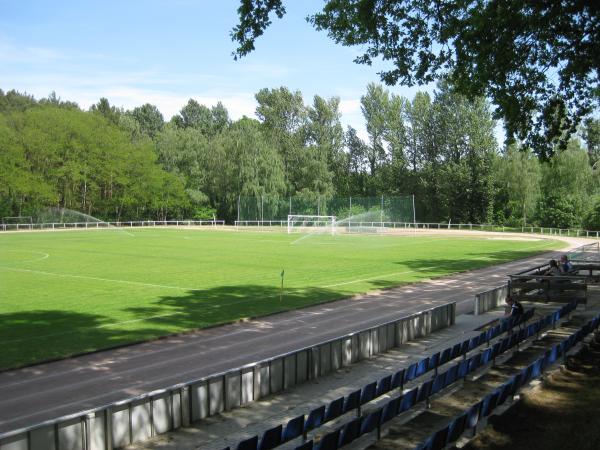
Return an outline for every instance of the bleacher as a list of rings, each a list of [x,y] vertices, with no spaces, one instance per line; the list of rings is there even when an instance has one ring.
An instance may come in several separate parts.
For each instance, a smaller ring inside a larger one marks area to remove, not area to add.
[[[418,408],[427,409],[434,398],[445,391],[457,387],[460,382],[493,365],[498,358],[532,338],[537,339],[544,330],[554,327],[574,310],[578,304],[575,300],[530,323],[536,311],[531,307],[518,321],[508,317],[482,331],[479,335],[455,344],[413,363],[346,395],[263,432],[262,436],[257,435],[246,438],[235,447],[239,450],[269,450],[285,445],[285,448],[335,450],[352,443],[365,436],[379,439],[383,426],[399,417],[407,417]],[[429,437],[417,448],[432,449],[442,448],[459,437],[467,430],[476,427],[479,419],[489,416],[496,407],[502,404],[522,386],[533,378],[539,377],[544,369],[554,362],[587,334],[598,327],[600,317],[595,317],[577,332],[554,346],[534,362],[444,426]]]

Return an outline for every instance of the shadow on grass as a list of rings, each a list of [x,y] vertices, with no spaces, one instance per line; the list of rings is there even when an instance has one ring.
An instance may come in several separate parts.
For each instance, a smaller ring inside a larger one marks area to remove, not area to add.
[[[426,259],[422,259],[404,260],[396,263],[409,267],[414,270],[421,270],[430,269],[436,273],[452,273],[464,271],[477,268],[482,268],[529,257],[552,251],[553,250],[540,250],[536,251],[526,250],[506,250],[502,251],[491,252],[485,255],[477,254],[472,254],[470,259],[468,254],[462,259],[453,259],[430,257]]]
[[[10,313],[0,315],[0,340],[3,348],[0,354],[0,370],[32,364],[37,362],[62,358],[73,354],[88,352],[97,349],[99,344],[104,347],[113,346],[119,344],[121,336],[116,336],[106,325],[108,318],[104,316],[54,310],[39,310]]]
[[[175,333],[202,328],[304,307],[347,297],[353,293],[341,286],[336,289],[318,288],[284,289],[283,294],[278,286],[245,285],[221,286],[209,289],[188,291],[178,295],[160,297],[149,306],[124,309],[132,318],[120,323],[115,323],[115,319],[107,316],[55,310],[20,312],[0,315],[0,340],[3,344],[3,350],[0,354],[0,370],[136,342],[153,339]],[[478,258],[458,260],[431,258],[424,260],[406,260],[397,263],[423,272],[423,277],[440,276],[530,256],[536,252],[515,250],[490,253],[486,262]],[[373,290],[407,284],[383,278],[372,279],[368,282]]]
[[[179,296],[163,296],[153,307],[133,308],[127,310],[137,315],[158,316],[147,320],[151,323],[159,323],[187,329],[202,328],[215,325],[301,308],[346,297],[350,294],[342,290],[336,290],[320,288],[286,289],[282,292],[280,288],[256,285],[238,285],[234,286],[222,286],[204,290],[189,291]],[[171,315],[160,317],[158,311],[164,311],[166,308],[174,313]]]
[[[236,321],[244,318],[263,316],[269,314],[303,307],[344,297],[348,294],[340,290],[318,289],[284,290],[280,299],[281,290],[275,287],[252,285],[224,286],[211,289],[188,291],[179,296],[166,296],[154,301],[150,306],[125,309],[131,319],[115,324],[115,319],[108,316],[53,310],[46,310],[0,314],[0,340],[3,344],[3,349],[0,353],[0,370],[18,367],[132,343],[154,339],[172,334]]]

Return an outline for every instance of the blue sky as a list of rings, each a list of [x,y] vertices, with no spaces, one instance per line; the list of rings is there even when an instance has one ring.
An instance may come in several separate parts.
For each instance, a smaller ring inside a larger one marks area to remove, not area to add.
[[[222,100],[234,120],[244,115],[253,117],[256,106],[254,95],[260,89],[284,86],[302,92],[305,103],[310,104],[314,95],[341,97],[342,123],[359,129],[361,136],[365,136],[359,101],[368,83],[380,81],[376,72],[383,67],[360,66],[351,62],[361,51],[336,45],[323,33],[316,31],[303,19],[323,6],[320,0],[287,0],[288,13],[283,20],[276,20],[256,45],[256,51],[239,61],[234,61],[231,54],[235,47],[228,34],[237,21],[238,0],[126,0],[82,1],[0,0],[0,89],[25,91],[40,99],[54,90],[62,99],[76,101],[83,108],[87,108],[101,97],[107,97],[112,104],[130,109],[147,102],[157,105],[167,120],[192,98],[208,106]],[[389,91],[412,98],[418,88],[392,87]],[[432,91],[432,86],[419,89]]]

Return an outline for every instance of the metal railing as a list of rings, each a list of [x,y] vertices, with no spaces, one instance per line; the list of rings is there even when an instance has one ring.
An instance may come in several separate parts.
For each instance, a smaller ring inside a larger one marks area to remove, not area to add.
[[[355,221],[348,221],[345,220],[336,222],[336,227],[345,229],[362,228],[380,229],[382,231],[389,229],[428,230],[480,231],[537,234],[551,236],[600,238],[600,231],[592,231],[580,229],[567,229],[543,227],[532,226],[518,227],[511,227],[499,225],[487,224],[457,223],[425,223],[421,222]],[[283,220],[267,220],[263,221],[255,220],[240,220],[233,223],[237,229],[250,228],[261,228],[265,229],[287,227],[287,221]]]
[[[97,222],[74,222],[64,223],[60,222],[42,223],[0,224],[0,231],[53,230],[76,229],[101,229],[145,227],[166,227],[173,226],[177,227],[186,226],[209,226],[216,227],[225,225],[225,220],[171,220],[169,221],[132,221],[110,222],[99,221]]]

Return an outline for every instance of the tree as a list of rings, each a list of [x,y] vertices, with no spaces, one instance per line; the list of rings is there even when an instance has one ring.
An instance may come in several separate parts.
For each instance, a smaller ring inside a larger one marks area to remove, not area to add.
[[[387,157],[384,141],[387,129],[387,122],[386,118],[389,106],[389,92],[380,85],[371,82],[367,87],[367,93],[361,97],[361,110],[365,119],[367,132],[369,136],[370,143],[367,156],[369,163],[370,174],[374,177],[376,175],[377,169],[385,164]]]
[[[147,103],[139,107],[134,108],[132,111],[129,111],[125,114],[132,117],[139,125],[141,132],[152,139],[161,131],[164,125],[164,120],[162,115],[156,106]]]
[[[190,99],[186,105],[181,109],[180,114],[182,127],[186,128],[190,127],[198,130],[206,136],[211,135],[212,125],[212,115],[210,109],[204,105],[200,105],[196,100]]]
[[[557,151],[555,155],[544,167],[542,192],[544,199],[550,199],[541,203],[538,213],[538,217],[544,226],[567,227],[579,226],[590,204],[595,185],[593,172],[589,162],[588,154],[581,146],[579,140],[572,139],[569,143],[566,150]],[[554,201],[554,197],[561,199]],[[556,211],[565,212],[560,214]]]
[[[493,204],[492,160],[497,148],[494,133],[494,124],[487,103],[480,98],[471,101],[461,94],[456,92],[448,82],[443,81],[438,84],[433,103],[431,107],[429,129],[425,132],[431,135],[425,167],[425,180],[428,187],[423,193],[429,205],[433,205],[447,218],[456,221],[475,223],[484,223],[491,220]]]
[[[541,164],[528,148],[522,149],[515,145],[507,147],[506,153],[496,160],[493,171],[498,193],[498,198],[496,210],[502,224],[508,220],[508,224],[525,226],[532,218],[540,196],[541,184]]]
[[[122,111],[115,107],[110,105],[109,101],[105,98],[101,98],[98,103],[91,106],[90,108],[90,112],[97,113],[101,115],[114,124],[117,125],[119,124],[120,118]]]
[[[277,89],[261,89],[255,96],[258,103],[256,113],[272,141],[276,146],[282,158],[287,188],[287,194],[292,195],[302,187],[302,176],[300,172],[301,156],[306,140],[307,109],[303,102],[302,94],[298,91],[292,93],[287,87],[281,87]]]
[[[485,95],[496,105],[495,118],[504,118],[508,139],[526,139],[540,156],[549,157],[554,149],[552,142],[559,139],[563,149],[579,121],[598,104],[600,61],[600,16],[596,2],[570,0],[561,2],[529,0],[520,1],[462,0],[458,2],[409,0],[326,0],[322,10],[308,18],[317,30],[324,30],[339,45],[365,47],[365,52],[354,60],[358,63],[369,64],[380,58],[393,66],[379,75],[388,84],[403,84],[428,83],[445,76],[450,77],[457,90],[471,99]],[[240,0],[238,25],[232,29],[231,36],[238,46],[234,54],[237,59],[254,50],[254,43],[271,23],[270,12],[280,18],[286,13],[282,0]]]
[[[212,144],[213,149],[206,168],[211,173],[210,182],[206,189],[211,201],[217,208],[220,217],[231,220],[234,216],[238,196],[255,196],[268,195],[276,197],[284,193],[285,188],[282,159],[265,134],[263,129],[257,120],[243,118],[233,123],[228,129],[216,137]]]
[[[588,154],[590,162],[592,166],[596,164],[600,159],[600,120],[593,118],[589,118],[585,120],[583,130],[583,138],[586,144]]]

